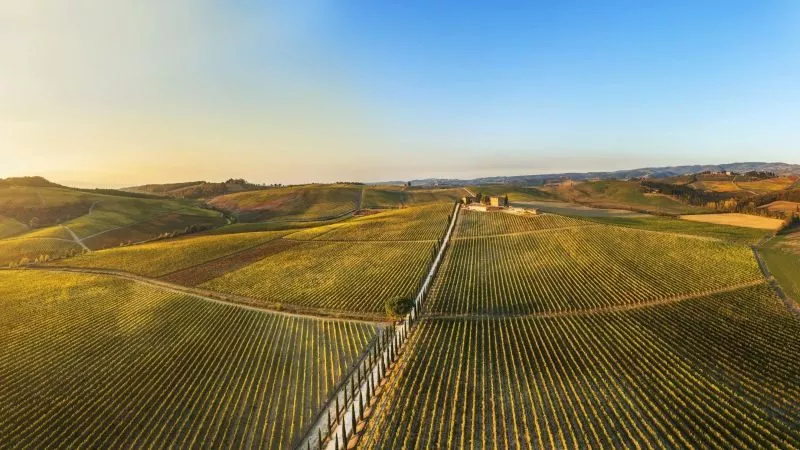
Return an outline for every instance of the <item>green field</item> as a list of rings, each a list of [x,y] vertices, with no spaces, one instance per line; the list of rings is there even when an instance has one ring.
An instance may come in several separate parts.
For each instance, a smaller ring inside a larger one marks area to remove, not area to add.
[[[406,204],[405,186],[371,186],[366,188],[362,207],[369,209],[376,209],[397,208]]]
[[[549,192],[543,190],[536,187],[511,184],[486,184],[471,186],[467,188],[476,194],[503,196],[507,195],[510,202],[543,201],[554,200],[554,196]]]
[[[9,447],[122,448],[158,447],[162,448],[231,447],[288,448],[312,422],[344,374],[354,365],[376,335],[375,326],[345,322],[290,318],[175,294],[108,277],[58,273],[12,271],[0,273],[0,442]]]
[[[467,195],[465,190],[461,188],[433,188],[429,189],[425,188],[411,188],[406,191],[406,203],[410,205],[439,202],[453,203],[459,200],[466,195]]]
[[[464,448],[800,448],[800,340],[800,321],[790,315],[766,284],[732,292],[631,311],[570,317],[449,320],[426,320],[420,325],[369,416],[358,448]]]
[[[598,225],[504,236],[484,234],[479,238],[465,238],[487,229],[502,234],[518,228],[512,225],[505,228],[488,226],[495,214],[467,212],[446,256],[427,307],[431,314],[506,314],[547,313],[609,307],[658,301],[678,296],[693,295],[761,279],[761,274],[750,248],[701,238],[692,238]],[[466,218],[471,216],[478,220],[468,222]],[[545,219],[547,215],[530,219]]]
[[[791,245],[786,244],[786,237],[779,237],[765,248],[759,249],[759,252],[765,261],[770,271],[786,294],[797,304],[800,306],[800,252]],[[787,241],[792,244],[791,240]]]
[[[120,247],[93,252],[79,257],[55,262],[54,265],[75,267],[119,270],[145,276],[156,277],[197,265],[259,245],[283,236],[287,232],[260,232],[256,233],[186,237],[179,239],[167,240],[132,246]]]
[[[238,217],[241,222],[261,222],[269,220],[298,221],[308,221],[323,220],[338,217],[359,209],[363,186],[347,184],[336,184],[334,185],[307,185],[269,188],[262,190],[237,193],[215,197],[209,202],[214,206],[223,210],[229,211]]]

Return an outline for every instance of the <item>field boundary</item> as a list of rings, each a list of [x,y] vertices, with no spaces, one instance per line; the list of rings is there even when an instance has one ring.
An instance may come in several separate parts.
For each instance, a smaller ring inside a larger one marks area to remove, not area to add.
[[[376,349],[376,360],[371,367],[366,369],[364,380],[360,378],[356,386],[354,378],[350,378],[352,383],[349,403],[345,402],[341,411],[337,410],[331,415],[331,408],[339,405],[339,398],[347,399],[347,383],[345,383],[342,390],[334,395],[336,405],[328,404],[320,415],[318,421],[308,429],[308,434],[301,439],[297,449],[313,448],[339,450],[341,441],[343,448],[348,448],[348,438],[357,434],[359,421],[363,421],[363,411],[370,407],[369,401],[365,406],[363,402],[364,397],[369,398],[376,388],[385,378],[389,369],[402,351],[416,321],[420,316],[419,312],[424,298],[432,284],[456,226],[461,204],[456,203],[447,228],[437,253],[414,299],[414,305],[409,313],[402,319],[396,322],[391,330],[392,334],[391,340],[379,340],[379,345]],[[328,421],[329,417],[334,417],[334,425]],[[359,402],[355,402],[358,395]]]
[[[520,318],[556,318],[585,316],[609,313],[622,312],[675,303],[687,300],[735,291],[764,284],[765,280],[761,279],[716,289],[669,297],[662,299],[624,305],[617,305],[576,310],[527,313],[426,313],[420,320],[502,320]]]
[[[794,300],[787,295],[780,285],[777,279],[773,276],[766,263],[758,251],[759,249],[757,245],[753,245],[751,248],[761,271],[766,281],[779,298],[780,298],[788,310],[793,313],[800,319],[800,308]]]
[[[184,286],[127,272],[107,269],[95,269],[64,266],[54,267],[31,266],[24,268],[0,268],[0,270],[23,270],[79,273],[109,276],[129,280],[176,293],[188,295],[204,300],[250,310],[286,316],[296,318],[305,318],[329,321],[355,322],[373,325],[384,325],[388,323],[387,319],[383,316],[371,313],[363,313],[356,316],[336,311],[298,307],[294,305],[266,303],[247,297],[229,294],[193,287]]]

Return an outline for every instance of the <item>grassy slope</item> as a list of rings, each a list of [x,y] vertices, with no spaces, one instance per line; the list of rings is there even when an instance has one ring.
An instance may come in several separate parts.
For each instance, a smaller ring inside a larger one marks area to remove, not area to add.
[[[209,202],[215,207],[232,212],[243,222],[256,222],[270,220],[323,220],[343,215],[358,208],[362,187],[358,185],[304,185],[300,186],[279,187],[256,191],[243,192],[216,197]]]
[[[375,209],[396,208],[404,205],[406,201],[405,186],[371,186],[366,188],[364,201],[363,202],[363,207],[369,209]]]
[[[291,318],[209,302],[110,277],[75,274],[17,271],[0,273],[0,395],[0,442],[13,448],[21,446],[105,448],[136,447],[247,447],[255,443],[262,448],[290,448],[305,426],[311,424],[337,383],[375,337],[375,327],[363,324]]]
[[[78,257],[54,262],[53,265],[120,270],[146,276],[157,277],[220,257],[228,255],[281,237],[286,232],[259,232],[253,233],[212,236],[197,236],[124,247],[119,247],[95,252]]]
[[[759,250],[766,262],[770,271],[775,277],[787,295],[791,297],[794,301],[800,304],[800,231],[794,231],[794,232],[777,236],[768,242],[767,245]]]
[[[495,195],[504,196],[508,194],[509,202],[542,201],[555,200],[554,196],[549,192],[533,187],[517,185],[509,185],[487,184],[483,185],[469,186],[468,188],[475,193],[480,193],[483,195]]]
[[[625,209],[629,209],[662,214],[688,214],[708,211],[707,209],[685,204],[666,196],[654,195],[645,195],[637,182],[614,180],[599,181],[579,183],[549,188],[549,191],[559,199],[601,207]]]

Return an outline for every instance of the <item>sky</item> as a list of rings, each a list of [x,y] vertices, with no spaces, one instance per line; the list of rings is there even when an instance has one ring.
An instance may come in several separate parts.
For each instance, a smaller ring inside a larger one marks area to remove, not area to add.
[[[649,166],[757,161],[800,163],[800,4],[794,0],[549,1],[495,2],[462,1],[240,0],[138,0],[130,3],[99,0],[0,0],[0,176],[39,175],[73,186],[123,187],[137,184],[240,177],[259,183],[283,183],[396,180],[610,170]]]

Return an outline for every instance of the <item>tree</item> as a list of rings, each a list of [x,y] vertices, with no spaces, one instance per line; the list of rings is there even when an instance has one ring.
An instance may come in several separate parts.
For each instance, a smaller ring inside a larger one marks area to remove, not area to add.
[[[39,225],[39,219],[36,217],[32,217],[29,221],[29,227],[32,228],[37,228]]]
[[[408,314],[413,306],[414,302],[412,298],[404,297],[396,297],[385,302],[385,308],[387,315],[397,318]]]

